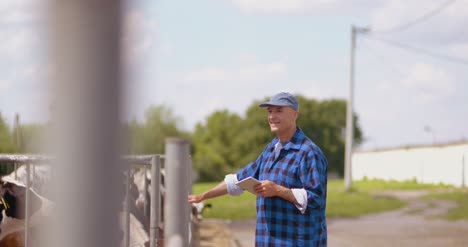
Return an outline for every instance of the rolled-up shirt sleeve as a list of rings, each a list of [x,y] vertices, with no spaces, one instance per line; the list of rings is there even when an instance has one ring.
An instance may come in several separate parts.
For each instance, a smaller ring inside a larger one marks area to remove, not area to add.
[[[298,204],[295,205],[298,210],[300,210],[301,213],[304,214],[307,208],[308,201],[307,198],[307,191],[304,189],[291,189],[292,192]]]
[[[228,194],[232,196],[238,196],[242,194],[244,190],[235,184],[239,181],[236,174],[229,174],[225,176],[224,181],[226,183],[227,187]]]

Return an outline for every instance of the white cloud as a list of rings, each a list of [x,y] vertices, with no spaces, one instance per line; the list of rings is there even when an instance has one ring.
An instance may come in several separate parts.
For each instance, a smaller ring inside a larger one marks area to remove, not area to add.
[[[125,58],[128,63],[132,63],[138,60],[150,50],[155,42],[154,41],[156,34],[156,29],[157,25],[155,20],[146,15],[142,10],[133,9],[125,13],[124,19],[124,24],[123,35],[122,39],[125,52]]]
[[[2,92],[7,90],[8,88],[12,86],[13,82],[12,84],[12,81],[3,79],[0,79],[0,96]]]
[[[220,81],[224,81],[228,80],[233,77],[225,70],[226,69],[215,67],[207,67],[209,68],[205,68],[188,72],[184,77],[184,81],[189,82],[207,82]]]
[[[363,12],[366,12],[371,9],[381,1],[376,0],[372,1],[364,0],[357,1],[335,0],[316,0],[312,1],[308,0],[231,0],[232,3],[244,13],[251,14],[287,14],[291,15],[300,14],[336,15],[347,14],[352,15]]]
[[[25,28],[23,28],[16,30],[0,31],[0,38],[2,41],[2,46],[0,46],[0,54],[10,56],[22,55],[26,54],[37,39],[37,37],[33,30]]]
[[[243,66],[240,67],[238,71],[238,79],[241,83],[247,81],[268,81],[275,80],[273,81],[281,80],[281,78],[285,78],[287,75],[287,68],[286,64],[280,63],[269,63],[265,64],[258,64]]]
[[[454,56],[462,58],[468,58],[468,42],[463,44],[454,45],[450,47],[450,51],[453,55]]]
[[[243,64],[252,64],[257,63],[257,56],[253,55],[255,54],[244,52],[243,52],[239,54],[235,60],[237,62]]]
[[[285,78],[288,73],[286,64],[280,63],[264,63],[266,64],[256,63],[246,63],[238,64],[236,68],[225,68],[217,66],[213,66],[190,71],[183,76],[183,81],[190,84],[197,83],[220,83],[218,82],[234,83],[241,85],[249,84],[252,82],[261,83],[266,82],[279,81]]]
[[[299,83],[299,85],[303,85],[304,89],[298,92],[294,92],[300,94],[306,97],[320,100],[333,99],[331,98],[338,99],[336,98],[345,99],[347,98],[347,92],[348,88],[342,88],[344,87],[337,88],[333,87],[329,84],[321,82],[307,81],[303,81]]]
[[[410,70],[407,77],[402,80],[401,85],[408,90],[412,90],[417,98],[418,97],[424,101],[434,101],[442,99],[448,97],[454,93],[456,89],[456,85],[454,79],[446,72],[440,68],[435,68],[434,66],[427,64],[415,64]]]
[[[31,83],[43,85],[45,83],[49,83],[52,81],[53,71],[52,65],[48,64],[35,64],[28,67],[26,67],[22,72],[22,73],[24,80],[29,82]]]
[[[399,39],[407,39],[413,41],[417,41],[424,44],[430,43],[437,44],[451,44],[464,43],[468,42],[468,33],[464,24],[468,22],[468,6],[461,1],[455,2],[433,15],[420,21],[418,19],[427,14],[439,8],[445,1],[437,1],[415,0],[411,1],[399,0],[387,1],[373,12],[371,14],[371,27],[376,31],[382,31],[391,30],[395,28],[400,30],[397,32],[388,33],[393,37],[396,35]],[[406,28],[398,29],[405,26],[406,24],[412,24]],[[383,31],[382,35],[386,35]]]
[[[46,4],[42,1],[38,0],[2,0],[0,3],[0,24],[5,25],[30,23],[34,21],[38,21]]]

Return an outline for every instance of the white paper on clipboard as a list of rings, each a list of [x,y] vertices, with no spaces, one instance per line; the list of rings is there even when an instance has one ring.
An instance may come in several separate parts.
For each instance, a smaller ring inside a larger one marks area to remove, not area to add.
[[[260,182],[260,181],[252,177],[248,177],[244,179],[237,182],[236,185],[243,189],[244,190],[248,191],[253,194],[256,195],[257,195],[254,190],[254,186],[261,183]]]

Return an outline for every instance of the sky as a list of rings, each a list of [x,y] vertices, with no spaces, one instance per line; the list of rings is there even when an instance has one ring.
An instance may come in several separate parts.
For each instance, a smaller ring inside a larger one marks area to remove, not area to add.
[[[247,108],[254,102],[284,91],[318,100],[347,99],[350,79],[351,25],[371,30],[356,34],[354,108],[366,141],[358,148],[363,150],[453,142],[468,139],[468,29],[468,0],[353,0],[204,0],[192,1],[170,0],[134,0],[127,3],[123,16],[124,23],[122,39],[126,75],[124,85],[125,102],[124,116],[129,119],[144,119],[145,112],[149,107],[163,104],[171,108],[176,116],[184,120],[180,127],[191,130],[215,111],[225,109],[243,116]],[[0,112],[12,127],[16,112],[20,115],[21,123],[46,122],[48,117],[53,66],[48,59],[48,46],[47,9],[44,0],[1,0],[0,7]]]

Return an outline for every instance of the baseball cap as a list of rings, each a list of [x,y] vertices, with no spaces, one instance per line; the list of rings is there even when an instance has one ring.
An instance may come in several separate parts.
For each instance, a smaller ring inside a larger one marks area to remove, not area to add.
[[[296,99],[292,94],[286,92],[282,92],[273,96],[270,100],[270,101],[260,104],[259,107],[279,106],[286,106],[291,108],[297,112],[299,108],[298,103]]]

